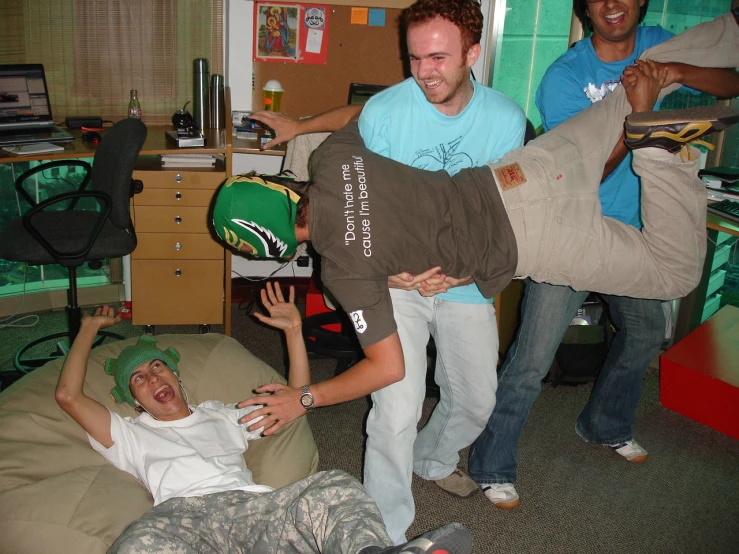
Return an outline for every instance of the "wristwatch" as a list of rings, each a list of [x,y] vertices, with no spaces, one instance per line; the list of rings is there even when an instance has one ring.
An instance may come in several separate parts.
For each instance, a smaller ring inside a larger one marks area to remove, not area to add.
[[[314,407],[314,398],[310,390],[310,385],[306,385],[302,387],[302,393],[300,399],[302,406],[307,410],[312,410]]]

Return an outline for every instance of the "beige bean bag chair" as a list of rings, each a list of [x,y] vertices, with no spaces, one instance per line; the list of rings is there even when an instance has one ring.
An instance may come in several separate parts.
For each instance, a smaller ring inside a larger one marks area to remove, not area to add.
[[[58,359],[24,377],[0,394],[0,553],[59,554],[104,553],[128,523],[137,518],[152,506],[152,498],[143,486],[131,476],[114,468],[90,447],[85,432],[55,403],[54,392],[62,361]],[[252,390],[260,384],[285,381],[272,368],[252,355],[235,340],[219,334],[201,335],[165,335],[157,337],[157,346],[164,349],[171,345],[181,353],[180,373],[191,404],[213,399],[228,403],[254,396]],[[307,419],[303,417],[276,434],[251,443],[245,458],[256,482],[277,488],[314,473],[318,464],[317,450]],[[115,404],[108,393],[115,383],[103,370],[104,359],[119,354],[122,348],[136,342],[135,338],[102,346],[92,351],[85,386],[85,393],[121,415],[136,417],[136,412],[129,406]]]

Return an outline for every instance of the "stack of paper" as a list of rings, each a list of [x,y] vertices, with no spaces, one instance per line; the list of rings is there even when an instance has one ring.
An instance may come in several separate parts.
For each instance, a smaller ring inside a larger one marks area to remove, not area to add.
[[[167,154],[165,155],[161,155],[161,162],[163,167],[213,167],[218,159],[223,159],[223,157],[219,155],[203,154],[181,154],[171,155]]]
[[[38,143],[5,147],[2,148],[3,151],[18,155],[30,155],[48,153],[61,152],[65,151],[63,147],[49,142],[40,142]]]

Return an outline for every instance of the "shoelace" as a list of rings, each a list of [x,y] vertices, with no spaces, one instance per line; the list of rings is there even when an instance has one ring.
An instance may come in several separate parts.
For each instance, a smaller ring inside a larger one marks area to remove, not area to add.
[[[683,145],[679,153],[681,161],[686,162],[694,161],[699,158],[695,158],[691,152],[690,145],[700,145],[705,147],[710,150],[714,150],[715,146],[711,143],[700,139],[696,139],[686,144]]]

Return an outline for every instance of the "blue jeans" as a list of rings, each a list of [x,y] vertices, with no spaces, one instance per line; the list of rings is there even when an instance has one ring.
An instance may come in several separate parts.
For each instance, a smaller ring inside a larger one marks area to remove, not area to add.
[[[418,292],[390,289],[394,313],[403,350],[406,374],[403,380],[372,393],[373,405],[366,422],[367,436],[364,469],[364,486],[371,498],[376,502],[394,545],[406,542],[405,533],[414,519],[415,509],[411,486],[413,472],[428,480],[437,480],[448,476],[455,470],[459,461],[459,451],[470,445],[485,427],[495,403],[498,342],[495,312],[492,304],[466,304],[433,298],[424,298]],[[417,432],[426,390],[427,357],[426,348],[430,334],[434,337],[437,349],[435,380],[440,388],[440,399],[427,423],[421,431]]]
[[[517,444],[532,406],[541,389],[541,382],[548,371],[558,347],[577,309],[587,297],[588,292],[576,292],[568,287],[537,283],[527,279],[521,311],[522,319],[516,340],[511,347],[500,373],[496,405],[484,431],[472,446],[469,462],[470,475],[478,484],[516,483]],[[615,336],[604,366],[594,386],[590,397],[577,422],[577,432],[584,440],[604,444],[614,444],[632,439],[632,425],[646,370],[651,360],[657,353],[664,339],[665,321],[660,301],[601,295],[609,307],[611,317],[618,330]]]

